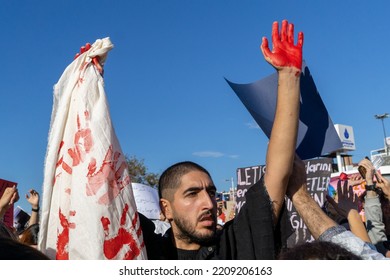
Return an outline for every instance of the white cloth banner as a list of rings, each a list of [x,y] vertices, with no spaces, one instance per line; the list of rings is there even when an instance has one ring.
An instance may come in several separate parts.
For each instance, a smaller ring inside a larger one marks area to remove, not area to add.
[[[98,56],[101,64],[105,61],[107,53],[114,47],[108,37],[95,42],[90,49],[82,54],[69,65],[54,88],[54,98],[44,171],[41,222],[38,248],[52,259],[146,259],[146,253],[126,162],[112,124],[104,88],[104,80],[91,61],[93,57]]]

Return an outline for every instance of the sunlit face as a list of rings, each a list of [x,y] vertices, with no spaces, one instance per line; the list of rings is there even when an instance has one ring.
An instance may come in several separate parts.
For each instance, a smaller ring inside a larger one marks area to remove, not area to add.
[[[169,204],[165,212],[166,216],[171,222],[172,227],[177,243],[178,248],[187,249],[185,244],[202,244],[208,241],[214,237],[216,228],[216,214],[217,210],[216,203],[216,189],[211,179],[206,173],[199,171],[191,171],[182,177],[180,186],[178,187],[173,196],[173,200]]]

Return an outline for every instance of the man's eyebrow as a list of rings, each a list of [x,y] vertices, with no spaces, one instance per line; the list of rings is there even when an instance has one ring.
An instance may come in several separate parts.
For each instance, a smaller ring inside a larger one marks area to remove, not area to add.
[[[194,191],[200,191],[205,188],[208,191],[216,191],[216,187],[213,185],[209,185],[211,186],[204,187],[198,186],[194,186],[190,187],[183,192],[186,193]]]
[[[191,187],[190,187],[185,190],[184,189],[184,193],[195,191],[199,191],[203,189],[203,187],[193,186]]]

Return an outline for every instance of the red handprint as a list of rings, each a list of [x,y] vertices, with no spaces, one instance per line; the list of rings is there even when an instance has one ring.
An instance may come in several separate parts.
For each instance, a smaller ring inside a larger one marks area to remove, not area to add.
[[[273,51],[271,52],[268,45],[268,39],[264,36],[262,40],[261,49],[266,60],[278,70],[284,67],[295,67],[300,71],[296,74],[300,74],[302,66],[302,55],[303,39],[304,37],[302,32],[298,32],[298,40],[297,45],[294,45],[294,24],[288,24],[287,20],[282,20],[282,28],[279,36],[279,26],[277,21],[273,23],[272,31],[272,35]]]
[[[71,175],[73,171],[72,167],[76,166],[83,162],[86,154],[90,152],[93,146],[93,140],[90,128],[88,128],[89,116],[89,112],[85,110],[84,114],[86,123],[86,128],[82,128],[79,115],[77,115],[77,131],[74,137],[74,147],[68,149],[68,153],[72,160],[72,164],[71,166],[64,161],[64,156],[62,150],[64,146],[65,142],[61,141],[58,152],[59,159],[56,164],[56,171],[60,166],[66,172]],[[53,185],[55,185],[56,179],[61,176],[62,172],[62,171],[56,173],[53,181]]]
[[[74,147],[67,150],[69,155],[73,160],[72,166],[77,166],[79,163],[84,161],[84,158],[86,154],[90,152],[93,146],[93,141],[92,137],[91,130],[88,126],[89,118],[89,112],[85,110],[84,114],[86,122],[86,128],[81,128],[80,118],[78,114],[77,117],[77,132],[75,133],[74,140]]]
[[[127,167],[127,163],[123,160],[119,161],[121,153],[117,152],[113,153],[113,148],[111,144],[108,150],[99,171],[96,172],[96,161],[93,157],[88,167],[89,171],[87,175],[88,181],[86,188],[86,192],[88,196],[96,195],[100,188],[107,182],[109,188],[108,191],[101,196],[98,201],[99,204],[107,204],[118,195],[121,190],[125,187],[130,184],[130,178],[127,174],[123,179],[122,176],[124,171]],[[118,162],[120,163],[117,169]]]
[[[69,258],[68,246],[69,242],[69,229],[73,229],[77,226],[73,223],[70,223],[67,219],[62,213],[60,208],[59,213],[59,215],[60,223],[63,228],[62,232],[57,234],[57,246],[56,259],[59,260],[68,260]],[[76,212],[74,211],[70,211],[69,215],[71,216],[75,216]]]
[[[109,225],[111,224],[110,220],[106,217],[101,217],[101,222],[104,230],[105,238],[103,248],[104,254],[107,259],[113,259],[125,245],[129,245],[129,249],[124,255],[123,259],[127,260],[131,260],[135,258],[140,254],[141,250],[144,246],[143,241],[139,248],[137,245],[137,242],[135,241],[133,236],[130,231],[131,229],[136,229],[136,231],[137,238],[139,238],[142,232],[140,226],[137,230],[136,228],[137,224],[138,216],[137,212],[135,212],[131,227],[129,231],[128,232],[125,228],[126,219],[129,208],[128,204],[125,204],[122,214],[120,222],[120,227],[117,234],[112,238],[108,239],[109,233]]]

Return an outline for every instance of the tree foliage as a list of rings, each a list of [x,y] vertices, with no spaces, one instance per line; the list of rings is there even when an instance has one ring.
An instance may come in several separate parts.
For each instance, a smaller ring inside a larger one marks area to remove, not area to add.
[[[138,159],[134,156],[129,157],[127,156],[126,155],[126,159],[128,166],[129,173],[131,177],[131,181],[135,183],[140,183],[154,187],[157,187],[158,182],[160,174],[156,173],[149,172],[147,167],[146,167],[143,159]]]

